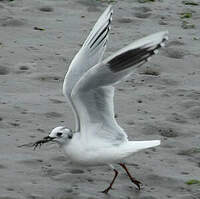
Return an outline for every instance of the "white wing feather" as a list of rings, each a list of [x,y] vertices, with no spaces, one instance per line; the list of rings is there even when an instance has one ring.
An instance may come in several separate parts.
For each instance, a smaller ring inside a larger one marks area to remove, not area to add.
[[[108,37],[110,29],[110,25],[112,17],[112,11],[113,13],[111,6],[109,6],[100,17],[87,38],[79,52],[76,55],[72,61],[70,65],[63,84],[63,93],[67,98],[74,112],[76,121],[76,131],[80,131],[80,120],[75,106],[71,98],[71,93],[74,86],[79,80],[83,74],[93,66],[100,62],[103,56],[105,50]]]
[[[125,77],[135,71],[133,70],[140,66],[144,63],[152,56],[157,53],[157,50],[162,47],[165,42],[168,38],[168,32],[166,31],[150,35],[137,41],[122,49],[106,59],[102,62],[91,68],[83,75],[77,83],[72,91],[71,97],[75,106],[77,111],[80,118],[81,134],[82,137],[87,139],[92,136],[98,136],[107,140],[110,140],[113,144],[117,144],[127,140],[127,136],[123,129],[119,127],[114,117],[113,102],[114,90],[115,89],[111,86],[121,81]],[[96,125],[96,129],[92,127]],[[93,130],[91,132],[91,126]]]

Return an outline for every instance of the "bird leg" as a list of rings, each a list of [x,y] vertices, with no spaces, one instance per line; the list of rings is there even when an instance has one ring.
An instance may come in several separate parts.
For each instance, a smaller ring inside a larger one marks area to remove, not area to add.
[[[108,192],[112,187],[112,185],[113,185],[116,178],[118,174],[118,171],[115,169],[112,170],[116,173],[115,174],[114,177],[111,182],[108,188],[107,188],[103,191],[101,192],[107,194]]]
[[[134,178],[130,173],[127,168],[125,164],[121,163],[118,164],[126,171],[126,172],[131,181],[137,186],[140,191],[140,185],[142,185],[142,183]]]

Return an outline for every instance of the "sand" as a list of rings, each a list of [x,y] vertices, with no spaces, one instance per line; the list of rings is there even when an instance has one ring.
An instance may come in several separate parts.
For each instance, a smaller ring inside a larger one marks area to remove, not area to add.
[[[170,37],[167,47],[163,50],[148,63],[139,69],[133,77],[117,86],[115,98],[116,118],[132,140],[141,140],[162,139],[162,144],[158,148],[143,151],[136,154],[127,160],[127,165],[131,173],[139,180],[143,182],[143,187],[139,193],[119,166],[120,175],[109,194],[105,195],[100,193],[109,183],[114,173],[107,167],[75,168],[65,156],[63,152],[55,145],[46,145],[34,152],[31,148],[18,146],[26,143],[33,142],[47,135],[55,126],[64,125],[74,129],[74,120],[72,112],[62,93],[62,82],[70,62],[84,41],[98,17],[108,5],[108,1],[84,0],[44,0],[33,1],[29,0],[0,0],[0,7],[0,147],[0,199],[95,199],[99,198],[112,199],[200,199],[200,184],[189,185],[186,183],[192,179],[200,180],[200,38],[200,5],[184,5],[181,0],[174,1],[168,0],[140,3],[136,0],[113,1],[114,11],[111,34],[106,56],[135,40],[143,36],[166,29],[170,31]]]

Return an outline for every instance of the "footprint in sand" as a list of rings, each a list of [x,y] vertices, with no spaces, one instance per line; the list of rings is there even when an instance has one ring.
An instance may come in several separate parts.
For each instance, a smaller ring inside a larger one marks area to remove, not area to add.
[[[43,12],[53,12],[54,10],[54,8],[50,6],[46,5],[39,8],[39,10]]]
[[[167,120],[165,121],[168,121],[176,123],[184,124],[188,123],[186,116],[184,116],[184,114],[173,113],[165,119]]]
[[[134,9],[137,11],[134,12],[134,16],[138,18],[143,18],[141,19],[145,18],[149,18],[150,17],[152,13],[151,12],[152,10],[150,8],[146,7],[139,7],[138,9],[138,7]]]
[[[102,3],[99,1],[92,1],[84,0],[86,1],[80,0],[76,2],[78,3],[86,7],[87,7],[88,12],[100,12],[101,10],[97,7],[102,7]]]
[[[180,179],[176,179],[174,175],[174,178],[170,177],[162,176],[155,174],[151,174],[147,176],[147,181],[149,181],[149,185],[151,181],[151,184],[154,184],[154,186],[159,186],[167,188],[167,187],[170,188],[174,188],[178,187],[180,183],[183,183],[179,181],[181,180]]]
[[[179,132],[178,128],[174,125],[173,125],[170,123],[144,123],[143,125],[142,132],[143,134],[148,135],[156,135],[156,134],[160,135],[164,137],[171,138],[177,137],[179,136]]]
[[[183,108],[182,109],[186,111],[187,110],[191,109],[191,108],[196,106],[197,108],[199,106],[200,108],[200,102],[196,100],[184,100],[180,102],[179,101],[179,105]]]
[[[49,112],[45,113],[45,116],[48,118],[59,118],[63,116],[62,114],[55,112]]]
[[[7,167],[5,165],[1,164],[0,165],[0,169],[7,169]]]
[[[55,104],[61,104],[66,102],[58,99],[50,99],[51,102]]]
[[[21,73],[28,73],[28,74],[33,72],[36,71],[36,63],[20,63],[16,65],[14,71],[16,74]]]
[[[9,124],[13,127],[20,127],[20,123],[16,122],[10,122]]]
[[[28,159],[26,160],[21,160],[17,162],[17,163],[21,164],[26,165],[29,167],[34,167],[41,166],[41,165],[43,162],[43,160],[39,159]]]
[[[156,14],[156,11],[155,13],[154,19],[155,17],[155,19],[159,19],[158,23],[160,24],[158,25],[164,26],[168,25],[169,26],[174,20],[173,16],[172,16],[168,14],[166,13],[168,12],[160,14]]]
[[[8,67],[2,66],[0,64],[0,75],[8,75],[10,73],[10,69]]]
[[[196,166],[198,169],[200,166],[199,156],[200,154],[200,147],[196,146],[198,147],[184,148],[180,150],[178,150],[176,154],[180,156],[184,156],[188,157],[189,161],[195,164],[193,165]]]
[[[59,175],[64,173],[65,171],[53,168],[46,168],[44,169],[43,167],[43,176],[47,177],[51,177]]]
[[[172,41],[167,44],[167,47],[176,46],[183,46],[185,44],[181,41],[175,40]]]
[[[178,137],[178,133],[174,130],[171,128],[167,129],[160,129],[159,131],[161,136],[165,137],[170,138]]]
[[[121,18],[117,20],[119,23],[132,23],[133,21],[133,19],[129,18]]]
[[[42,74],[44,75],[41,75],[34,77],[34,79],[39,80],[45,82],[54,82],[63,81],[63,78],[59,76],[47,74]]]
[[[179,81],[176,80],[172,78],[168,77],[160,77],[162,78],[158,79],[158,82],[159,80],[161,85],[172,86],[178,86],[179,85]]]
[[[200,92],[195,90],[189,90],[191,91],[187,91],[185,95],[185,96],[194,100],[200,100]]]
[[[189,118],[190,119],[199,120],[200,118],[200,106],[194,106],[190,108],[186,111],[186,113]]]
[[[140,199],[157,199],[159,198],[149,195],[145,196],[141,196]]]
[[[0,26],[6,27],[8,26],[13,27],[17,27],[24,26],[26,24],[26,20],[24,19],[19,19],[11,17],[3,17],[5,18],[1,18],[0,21]]]
[[[0,199],[16,199],[18,198],[10,196],[4,195],[2,196],[0,196]]]
[[[169,48],[165,48],[163,51],[163,54],[168,57],[170,58],[177,59],[183,59],[185,55],[188,55],[189,54],[186,50],[175,47],[167,47]]]
[[[4,6],[0,4],[0,9],[4,9]]]
[[[70,172],[70,173],[75,174],[80,174],[84,173],[84,171],[79,169],[72,169]]]
[[[65,161],[67,160],[65,156],[56,156],[50,159],[53,161],[63,162],[67,162]]]
[[[161,69],[160,65],[156,64],[149,63],[148,65],[144,65],[142,66],[138,69],[139,73],[144,75],[159,76],[161,73]]]

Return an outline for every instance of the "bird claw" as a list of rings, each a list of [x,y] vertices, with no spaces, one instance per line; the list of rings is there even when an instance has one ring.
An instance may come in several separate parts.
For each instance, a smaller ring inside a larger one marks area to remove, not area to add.
[[[137,187],[139,191],[141,189],[141,185],[142,187],[143,185],[140,181],[136,180],[132,180],[132,181]]]
[[[105,194],[108,194],[108,191],[111,189],[109,188],[106,189],[102,191],[101,192]]]

